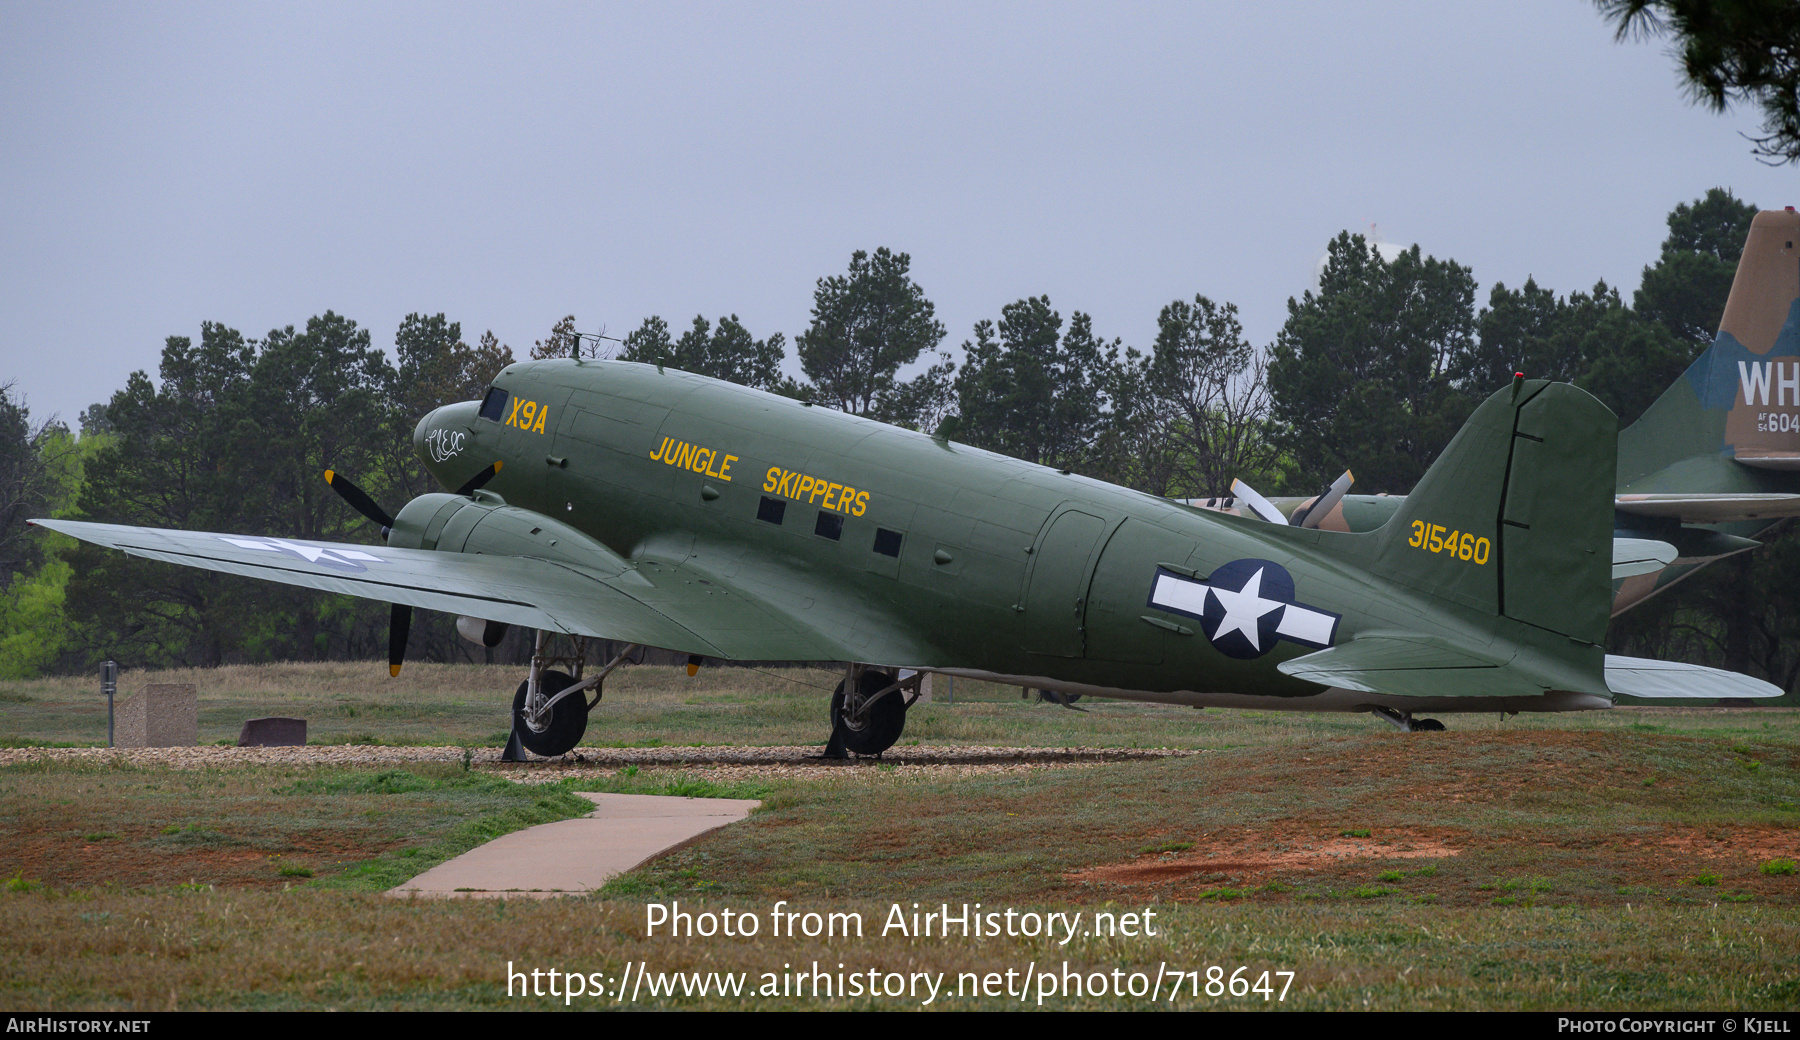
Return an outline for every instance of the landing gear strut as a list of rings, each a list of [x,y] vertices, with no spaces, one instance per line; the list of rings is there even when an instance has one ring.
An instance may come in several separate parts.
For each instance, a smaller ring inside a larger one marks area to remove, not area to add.
[[[529,677],[518,686],[513,703],[513,728],[501,761],[525,761],[522,750],[544,757],[557,757],[573,749],[584,734],[589,711],[599,703],[602,695],[601,683],[637,646],[628,646],[596,674],[583,679],[587,639],[571,635],[572,651],[562,655],[547,651],[551,632],[537,631]],[[584,694],[591,688],[594,696],[590,702]],[[570,671],[554,670],[551,666],[566,666]]]
[[[847,670],[846,679],[837,686],[831,701],[832,734],[822,757],[828,759],[846,759],[851,752],[862,757],[880,755],[898,740],[904,728],[906,711],[918,698],[922,672],[900,680],[889,672],[852,663]],[[847,696],[846,690],[855,690],[854,694]]]
[[[1415,719],[1410,712],[1401,712],[1391,708],[1371,705],[1368,710],[1401,730],[1408,732],[1428,732],[1445,731],[1446,727],[1439,720],[1428,718]]]

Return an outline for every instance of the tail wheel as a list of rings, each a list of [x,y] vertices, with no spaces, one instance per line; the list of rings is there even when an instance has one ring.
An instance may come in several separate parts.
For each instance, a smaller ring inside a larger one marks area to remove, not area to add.
[[[846,749],[860,756],[878,755],[893,745],[899,738],[904,728],[906,712],[906,701],[901,691],[894,691],[873,702],[861,721],[849,717],[845,710],[844,684],[840,681],[831,700],[831,718],[835,728],[841,731]],[[859,682],[860,692],[867,697],[893,684],[894,678],[886,673],[870,669],[862,673]]]
[[[534,754],[545,757],[557,757],[574,748],[582,738],[587,723],[588,707],[585,697],[579,694],[569,696],[553,705],[548,718],[540,722],[541,728],[534,728],[525,709],[529,685],[528,680],[518,685],[513,704],[513,728],[523,746]],[[560,671],[548,670],[540,675],[541,690],[547,700],[577,682],[572,676]]]

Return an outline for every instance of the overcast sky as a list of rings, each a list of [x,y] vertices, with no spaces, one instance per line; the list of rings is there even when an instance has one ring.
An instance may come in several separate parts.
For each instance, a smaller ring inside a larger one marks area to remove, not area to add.
[[[1237,304],[1252,343],[1270,342],[1333,235],[1349,228],[1473,267],[1483,301],[1495,281],[1584,290],[1601,277],[1630,293],[1659,249],[1669,208],[1720,185],[1767,209],[1797,202],[1796,170],[1759,165],[1741,134],[1758,128],[1753,110],[1719,116],[1687,104],[1664,42],[1621,44],[1585,2],[1148,4],[950,3],[91,4],[0,2],[0,374],[42,419],[109,398],[136,368],[155,373],[163,340],[217,320],[255,337],[331,309],[355,319],[386,349],[407,312],[446,313],[471,341],[490,328],[520,356],[565,313],[619,336],[655,313],[682,328],[696,315],[737,314],[757,337],[806,329],[816,279],[844,271],[853,250],[902,250],[958,348],[976,321],[1029,294],[1093,315],[1096,332],[1147,348],[1163,304],[1198,293]]]

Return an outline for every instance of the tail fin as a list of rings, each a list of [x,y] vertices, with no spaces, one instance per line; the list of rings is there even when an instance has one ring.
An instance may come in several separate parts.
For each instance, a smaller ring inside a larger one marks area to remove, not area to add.
[[[1759,470],[1800,470],[1800,307],[1800,213],[1790,210],[1760,212],[1754,216],[1715,341],[1619,440],[1618,489],[1639,492],[1746,492],[1765,488],[1768,481],[1738,465]]]
[[[1611,610],[1612,480],[1616,464],[1616,418],[1601,402],[1571,385],[1519,379],[1481,404],[1387,524],[1375,533],[1380,574],[1388,578],[1475,609],[1597,645],[1602,642]]]

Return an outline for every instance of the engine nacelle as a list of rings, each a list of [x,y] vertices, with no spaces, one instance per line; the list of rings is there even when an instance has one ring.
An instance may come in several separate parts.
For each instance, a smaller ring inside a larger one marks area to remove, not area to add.
[[[458,617],[456,624],[457,630],[462,637],[490,649],[498,645],[504,638],[509,628],[507,624],[464,615]]]
[[[530,510],[506,505],[499,495],[479,490],[473,497],[444,493],[425,494],[410,501],[397,516],[387,544],[393,547],[536,558],[572,564],[610,576],[624,571],[624,561],[604,544],[564,522]]]

